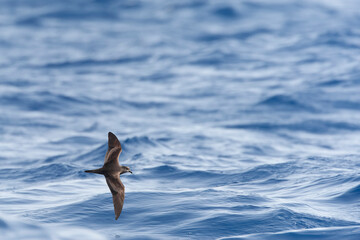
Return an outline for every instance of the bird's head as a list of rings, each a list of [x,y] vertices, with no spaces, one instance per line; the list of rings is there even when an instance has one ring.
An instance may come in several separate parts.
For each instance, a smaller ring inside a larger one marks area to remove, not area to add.
[[[132,174],[132,172],[129,167],[125,166],[122,166],[122,171],[119,173],[121,174],[129,172]]]

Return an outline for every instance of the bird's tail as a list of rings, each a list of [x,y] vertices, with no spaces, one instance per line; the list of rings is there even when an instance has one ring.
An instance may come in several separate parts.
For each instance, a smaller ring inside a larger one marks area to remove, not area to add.
[[[101,168],[99,169],[89,170],[85,170],[85,172],[90,173],[104,174],[103,173],[103,172]]]

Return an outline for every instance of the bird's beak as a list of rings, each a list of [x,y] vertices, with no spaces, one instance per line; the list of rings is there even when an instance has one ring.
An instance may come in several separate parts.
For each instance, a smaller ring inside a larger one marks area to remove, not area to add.
[[[132,171],[130,170],[129,171],[132,175]]]

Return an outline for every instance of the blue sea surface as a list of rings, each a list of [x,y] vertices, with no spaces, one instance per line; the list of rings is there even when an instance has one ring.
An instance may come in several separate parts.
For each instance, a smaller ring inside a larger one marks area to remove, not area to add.
[[[214,239],[281,240],[303,239],[360,240],[360,2],[356,0],[218,0],[214,1],[196,0],[60,0],[0,0],[0,239]],[[131,167],[133,174],[124,174],[121,178],[126,188],[124,207],[119,219],[115,220],[112,198],[103,176],[84,173],[85,169],[101,168],[107,147],[107,134],[110,130],[117,135],[123,147],[119,163]]]

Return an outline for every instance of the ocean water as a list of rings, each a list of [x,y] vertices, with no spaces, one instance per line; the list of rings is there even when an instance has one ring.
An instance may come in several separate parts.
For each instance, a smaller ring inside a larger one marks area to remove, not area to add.
[[[0,0],[0,239],[221,239],[276,240],[309,239],[360,240],[360,7],[358,0],[222,0],[216,1],[194,0],[125,0],[121,1],[79,0],[74,1],[24,0]],[[134,174],[121,175],[127,191],[123,211],[119,219],[115,220],[111,194],[102,176],[84,173],[85,169],[101,167],[106,150],[108,131],[115,132],[123,146],[120,163],[130,167]]]

